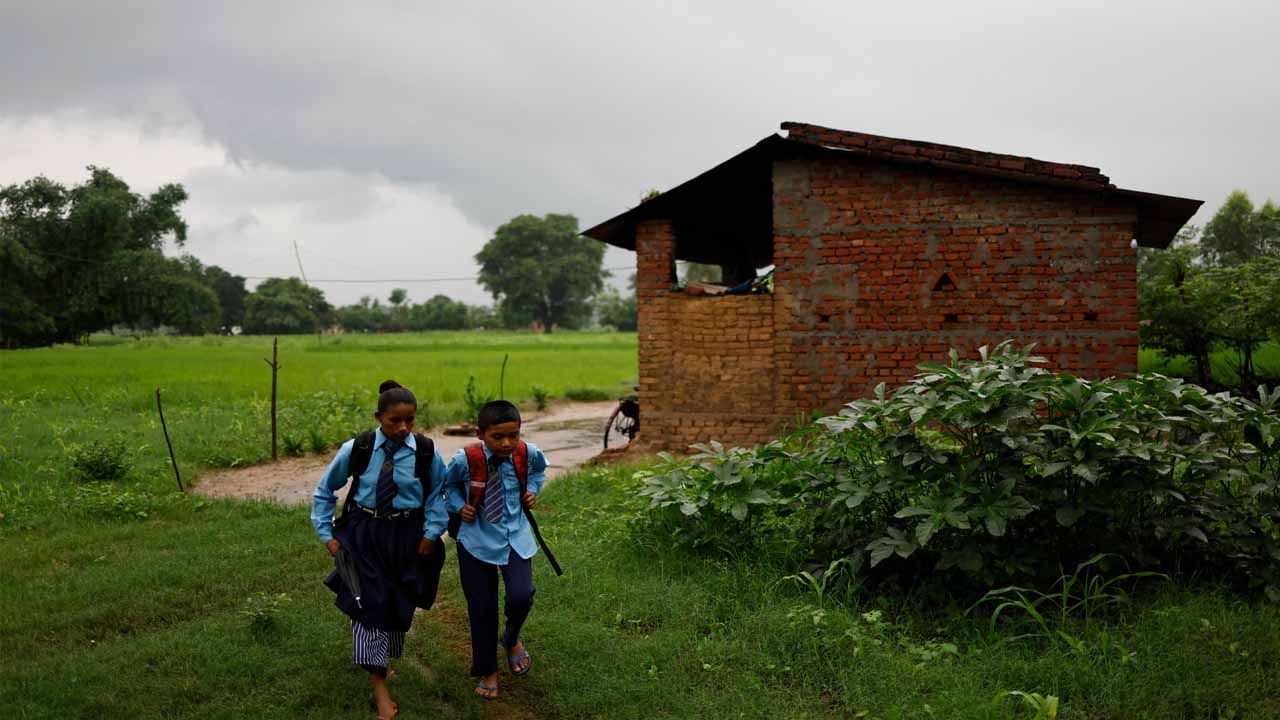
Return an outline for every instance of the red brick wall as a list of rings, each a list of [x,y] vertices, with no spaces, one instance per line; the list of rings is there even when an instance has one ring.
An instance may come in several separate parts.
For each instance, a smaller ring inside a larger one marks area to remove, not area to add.
[[[943,360],[952,346],[971,357],[978,347],[1010,338],[1021,344],[1033,342],[1057,369],[1092,377],[1135,372],[1138,346],[1135,251],[1130,248],[1136,209],[1121,201],[1107,200],[1095,193],[1014,182],[940,170],[852,159],[779,161],[774,167],[774,221],[778,336],[775,352],[784,369],[779,376],[787,396],[779,398],[782,408],[830,412],[886,381],[891,388],[909,379],[923,360]]]
[[[1033,342],[1057,369],[1094,377],[1134,372],[1137,357],[1136,254],[1130,247],[1136,208],[1092,193],[859,158],[780,161],[773,167],[775,295],[695,298],[670,291],[675,239],[668,221],[647,221],[636,229],[642,446],[678,449],[715,438],[730,445],[767,441],[781,423],[812,411],[833,412],[883,381],[893,387],[911,378],[921,361],[944,359],[952,346],[971,357],[978,347],[1011,338],[1021,344]]]

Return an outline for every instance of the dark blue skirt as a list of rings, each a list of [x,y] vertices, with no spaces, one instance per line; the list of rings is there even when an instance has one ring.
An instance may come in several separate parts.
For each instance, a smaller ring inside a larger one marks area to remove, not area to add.
[[[334,525],[334,536],[354,559],[360,578],[361,599],[359,605],[337,572],[330,573],[323,583],[335,593],[335,606],[353,619],[366,626],[392,632],[405,632],[410,628],[415,608],[429,609],[434,602],[445,557],[444,543],[437,539],[433,553],[424,558],[416,553],[422,537],[423,513],[420,509],[393,519],[376,518],[358,510],[344,515]]]

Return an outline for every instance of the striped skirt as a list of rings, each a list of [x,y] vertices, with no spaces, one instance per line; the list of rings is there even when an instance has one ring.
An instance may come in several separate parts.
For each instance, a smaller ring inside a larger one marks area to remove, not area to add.
[[[353,664],[366,668],[388,668],[391,659],[402,657],[406,632],[382,630],[366,626],[353,618],[351,622],[353,645]]]

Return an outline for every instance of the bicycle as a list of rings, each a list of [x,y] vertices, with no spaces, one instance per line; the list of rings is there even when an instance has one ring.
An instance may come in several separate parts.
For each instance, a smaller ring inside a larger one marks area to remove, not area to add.
[[[605,424],[604,430],[603,445],[605,449],[609,449],[611,438],[615,448],[632,441],[640,429],[640,410],[639,399],[637,395],[630,395],[619,399],[618,405],[614,408]]]

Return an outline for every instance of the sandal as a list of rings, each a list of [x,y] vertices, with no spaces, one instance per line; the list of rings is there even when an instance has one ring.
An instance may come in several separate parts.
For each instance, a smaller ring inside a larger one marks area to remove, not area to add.
[[[491,685],[485,684],[482,679],[475,684],[475,694],[485,700],[494,700],[497,698],[498,688],[497,684]]]
[[[514,655],[507,654],[507,658],[510,672],[514,675],[519,676],[527,674],[531,667],[531,658],[526,648],[522,645],[522,649],[518,655]]]

